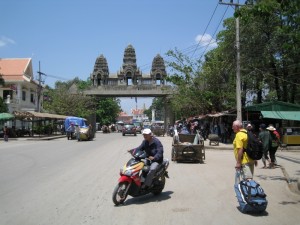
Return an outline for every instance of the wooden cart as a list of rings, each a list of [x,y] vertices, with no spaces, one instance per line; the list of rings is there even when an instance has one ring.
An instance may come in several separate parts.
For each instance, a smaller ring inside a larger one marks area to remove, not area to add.
[[[198,134],[177,134],[179,135],[174,135],[173,140],[172,147],[172,151],[171,155],[172,161],[183,162],[196,162],[203,163],[205,159],[204,139]]]

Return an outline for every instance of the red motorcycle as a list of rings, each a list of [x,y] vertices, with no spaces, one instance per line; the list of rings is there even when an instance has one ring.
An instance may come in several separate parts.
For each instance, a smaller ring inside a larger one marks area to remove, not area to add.
[[[169,164],[169,159],[164,159],[163,163],[159,167],[156,172],[152,181],[152,185],[147,189],[141,188],[149,171],[151,162],[146,156],[146,153],[143,151],[138,151],[134,149],[129,151],[128,151],[133,157],[128,161],[120,171],[120,177],[118,183],[114,189],[112,197],[113,202],[116,206],[124,203],[128,195],[135,197],[141,196],[146,194],[151,193],[155,195],[159,195],[164,188],[166,180],[165,178],[169,178],[167,169]]]

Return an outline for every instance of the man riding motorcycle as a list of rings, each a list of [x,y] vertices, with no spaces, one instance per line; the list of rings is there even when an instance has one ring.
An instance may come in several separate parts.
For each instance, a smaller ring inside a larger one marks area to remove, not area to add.
[[[159,140],[155,137],[153,135],[151,130],[147,128],[143,130],[142,134],[143,134],[144,139],[140,146],[135,149],[138,150],[143,150],[146,152],[147,156],[151,161],[151,163],[150,168],[142,188],[147,189],[151,186],[153,178],[159,166],[163,161],[163,155],[164,151],[163,146]]]

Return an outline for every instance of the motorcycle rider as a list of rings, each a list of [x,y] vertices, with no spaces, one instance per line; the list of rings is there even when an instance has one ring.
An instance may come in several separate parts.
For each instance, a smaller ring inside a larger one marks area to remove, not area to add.
[[[135,149],[138,150],[142,150],[146,152],[147,156],[151,161],[151,163],[150,168],[142,188],[147,189],[151,186],[153,178],[159,166],[163,161],[163,155],[164,151],[163,146],[159,140],[155,137],[153,135],[151,130],[147,128],[142,131],[142,132],[144,139],[140,146]]]

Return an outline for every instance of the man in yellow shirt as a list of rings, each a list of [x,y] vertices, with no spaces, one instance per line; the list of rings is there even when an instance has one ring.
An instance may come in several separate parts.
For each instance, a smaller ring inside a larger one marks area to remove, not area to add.
[[[236,159],[236,167],[235,165],[236,170],[240,170],[242,178],[245,179],[252,179],[253,177],[254,169],[254,165],[256,166],[257,165],[257,161],[250,158],[245,151],[243,150],[247,148],[247,130],[243,129],[241,121],[237,120],[233,122],[232,128],[235,133],[235,138],[233,142],[235,159]]]

